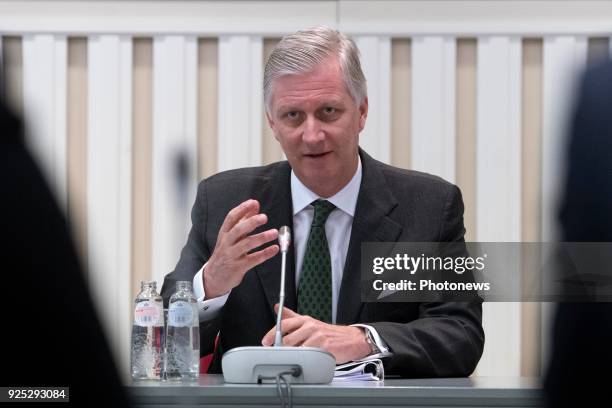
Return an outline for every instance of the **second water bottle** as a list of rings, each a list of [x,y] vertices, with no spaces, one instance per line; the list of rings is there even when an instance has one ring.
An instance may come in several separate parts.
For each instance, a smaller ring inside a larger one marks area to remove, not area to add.
[[[170,297],[167,324],[165,373],[167,379],[194,379],[199,377],[200,348],[199,321],[197,302],[193,293],[191,281],[177,281],[176,286],[176,292]]]

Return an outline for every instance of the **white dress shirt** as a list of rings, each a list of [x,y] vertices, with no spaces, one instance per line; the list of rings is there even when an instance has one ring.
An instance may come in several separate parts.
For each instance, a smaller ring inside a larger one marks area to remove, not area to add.
[[[302,265],[311,226],[314,215],[314,207],[310,204],[317,199],[324,199],[337,206],[329,215],[325,224],[325,232],[330,252],[332,283],[332,323],[336,323],[337,305],[343,273],[352,228],[352,224],[362,177],[361,163],[359,159],[357,170],[351,180],[336,194],[326,199],[319,196],[307,188],[292,171],[291,176],[291,186],[293,210],[294,245],[296,264],[296,288],[299,287]]]
[[[347,255],[353,220],[362,177],[361,161],[359,158],[357,169],[353,177],[339,192],[328,198],[321,198],[305,186],[292,171],[290,178],[293,209],[293,228],[292,235],[295,253],[296,265],[295,271],[296,275],[296,288],[298,288],[302,265],[315,208],[310,204],[317,199],[324,199],[337,206],[330,214],[325,224],[325,231],[330,251],[332,282],[332,323],[336,323],[337,306],[344,267]],[[214,318],[227,300],[229,293],[213,299],[205,300],[202,275],[205,264],[195,276],[193,282],[194,294],[198,301],[200,320],[205,321]],[[371,332],[378,347],[383,351],[383,355],[387,354],[388,349],[373,327],[366,325],[359,324],[354,326],[363,327]]]

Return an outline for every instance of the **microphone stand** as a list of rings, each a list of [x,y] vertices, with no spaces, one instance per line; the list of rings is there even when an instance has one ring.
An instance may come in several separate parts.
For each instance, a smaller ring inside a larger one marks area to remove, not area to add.
[[[280,246],[281,256],[281,280],[279,294],[279,306],[277,316],[275,337],[274,346],[279,348],[282,344],[282,332],[281,328],[282,320],[282,311],[284,306],[285,292],[286,259],[286,257],[291,240],[290,232],[288,226],[284,226],[279,229],[279,234],[278,238]]]
[[[332,354],[320,348],[312,347],[296,347],[282,346],[282,313],[285,297],[285,281],[286,257],[291,240],[288,226],[284,226],[279,229],[279,243],[281,251],[281,281],[279,295],[279,308],[276,319],[275,341],[273,347],[266,347],[258,346],[233,348],[224,354],[222,360],[222,369],[225,382],[230,383],[253,383],[274,382],[275,379],[278,385],[281,380],[287,383],[316,384],[326,384],[332,381],[336,363],[335,359]]]

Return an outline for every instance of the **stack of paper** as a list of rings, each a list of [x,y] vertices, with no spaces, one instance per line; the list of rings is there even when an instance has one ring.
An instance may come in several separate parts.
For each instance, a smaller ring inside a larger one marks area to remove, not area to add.
[[[334,373],[334,382],[345,381],[384,381],[384,370],[382,360],[375,358],[371,358],[363,360],[354,361],[337,366]]]

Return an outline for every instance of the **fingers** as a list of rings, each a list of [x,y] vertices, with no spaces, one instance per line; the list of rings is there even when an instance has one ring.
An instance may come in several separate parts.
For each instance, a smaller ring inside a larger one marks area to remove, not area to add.
[[[217,243],[217,247],[222,244],[227,248],[231,248],[231,250],[237,257],[241,257],[257,247],[274,240],[278,238],[278,230],[272,229],[263,232],[252,236],[246,236],[251,232],[258,227],[264,225],[269,221],[265,214],[258,214],[260,206],[257,200],[250,199],[233,208],[227,215],[221,228]],[[258,259],[264,261],[275,255],[278,251],[273,248],[250,259]]]
[[[271,346],[274,342],[275,337],[276,325],[275,325],[264,335],[261,342],[262,346]]]
[[[283,337],[290,333],[295,331],[299,329],[305,322],[305,317],[300,315],[296,315],[299,317],[290,318],[282,320],[281,331]],[[266,333],[266,334],[262,339],[262,345],[269,346],[273,344],[276,330],[276,325]],[[283,344],[287,345],[284,339]]]
[[[235,249],[241,251],[238,253],[245,253],[265,243],[277,238],[278,234],[277,230],[268,230],[262,235],[257,234],[255,239],[243,240],[247,235],[268,222],[268,218],[266,214],[258,214],[259,208],[259,203],[255,200],[250,200],[231,210],[226,217],[222,229],[227,244],[232,245],[240,243],[240,247]],[[249,202],[257,203],[257,205],[251,205]],[[236,221],[237,216],[241,218]],[[241,208],[244,204],[245,208]],[[229,229],[225,229],[229,226]]]
[[[214,250],[204,271],[205,291],[211,298],[221,294],[226,293],[234,287],[239,285],[247,271],[275,256],[279,251],[279,245],[272,245],[252,253],[250,252],[278,238],[278,232],[275,228],[249,236],[254,230],[268,222],[268,217],[264,214],[259,214],[260,206],[258,200],[250,199],[240,204],[228,212],[224,220],[218,235]]]
[[[247,237],[239,241],[235,246],[237,253],[241,254],[245,254],[249,252],[255,248],[259,247],[264,244],[274,240],[278,238],[278,229],[271,229],[266,231]]]
[[[278,245],[272,245],[259,251],[246,255],[245,260],[244,269],[245,267],[244,273],[256,266],[262,263],[276,255],[280,249]]]
[[[227,215],[223,223],[221,228],[221,232],[227,233],[246,216],[250,214],[258,214],[260,206],[257,200],[250,199],[245,201],[236,207],[231,210]]]
[[[286,307],[283,307],[282,315],[282,319],[303,316]],[[279,303],[275,304],[274,309],[275,313],[278,314]]]
[[[311,343],[318,345],[316,339],[318,335],[316,327],[312,322],[305,321],[299,327],[283,336],[283,345],[292,346],[304,346]]]
[[[244,237],[258,227],[267,223],[268,219],[267,215],[263,214],[256,214],[251,216],[246,216],[235,225],[228,233],[228,238],[232,244]]]
[[[281,330],[283,338],[282,344],[288,346],[299,346],[317,334],[318,327],[318,323],[321,323],[307,316],[301,315],[283,306],[282,315],[282,323]],[[268,346],[273,344],[275,336],[276,327],[275,325],[262,339],[262,345]],[[279,305],[278,302],[274,307],[275,313],[278,313]]]

